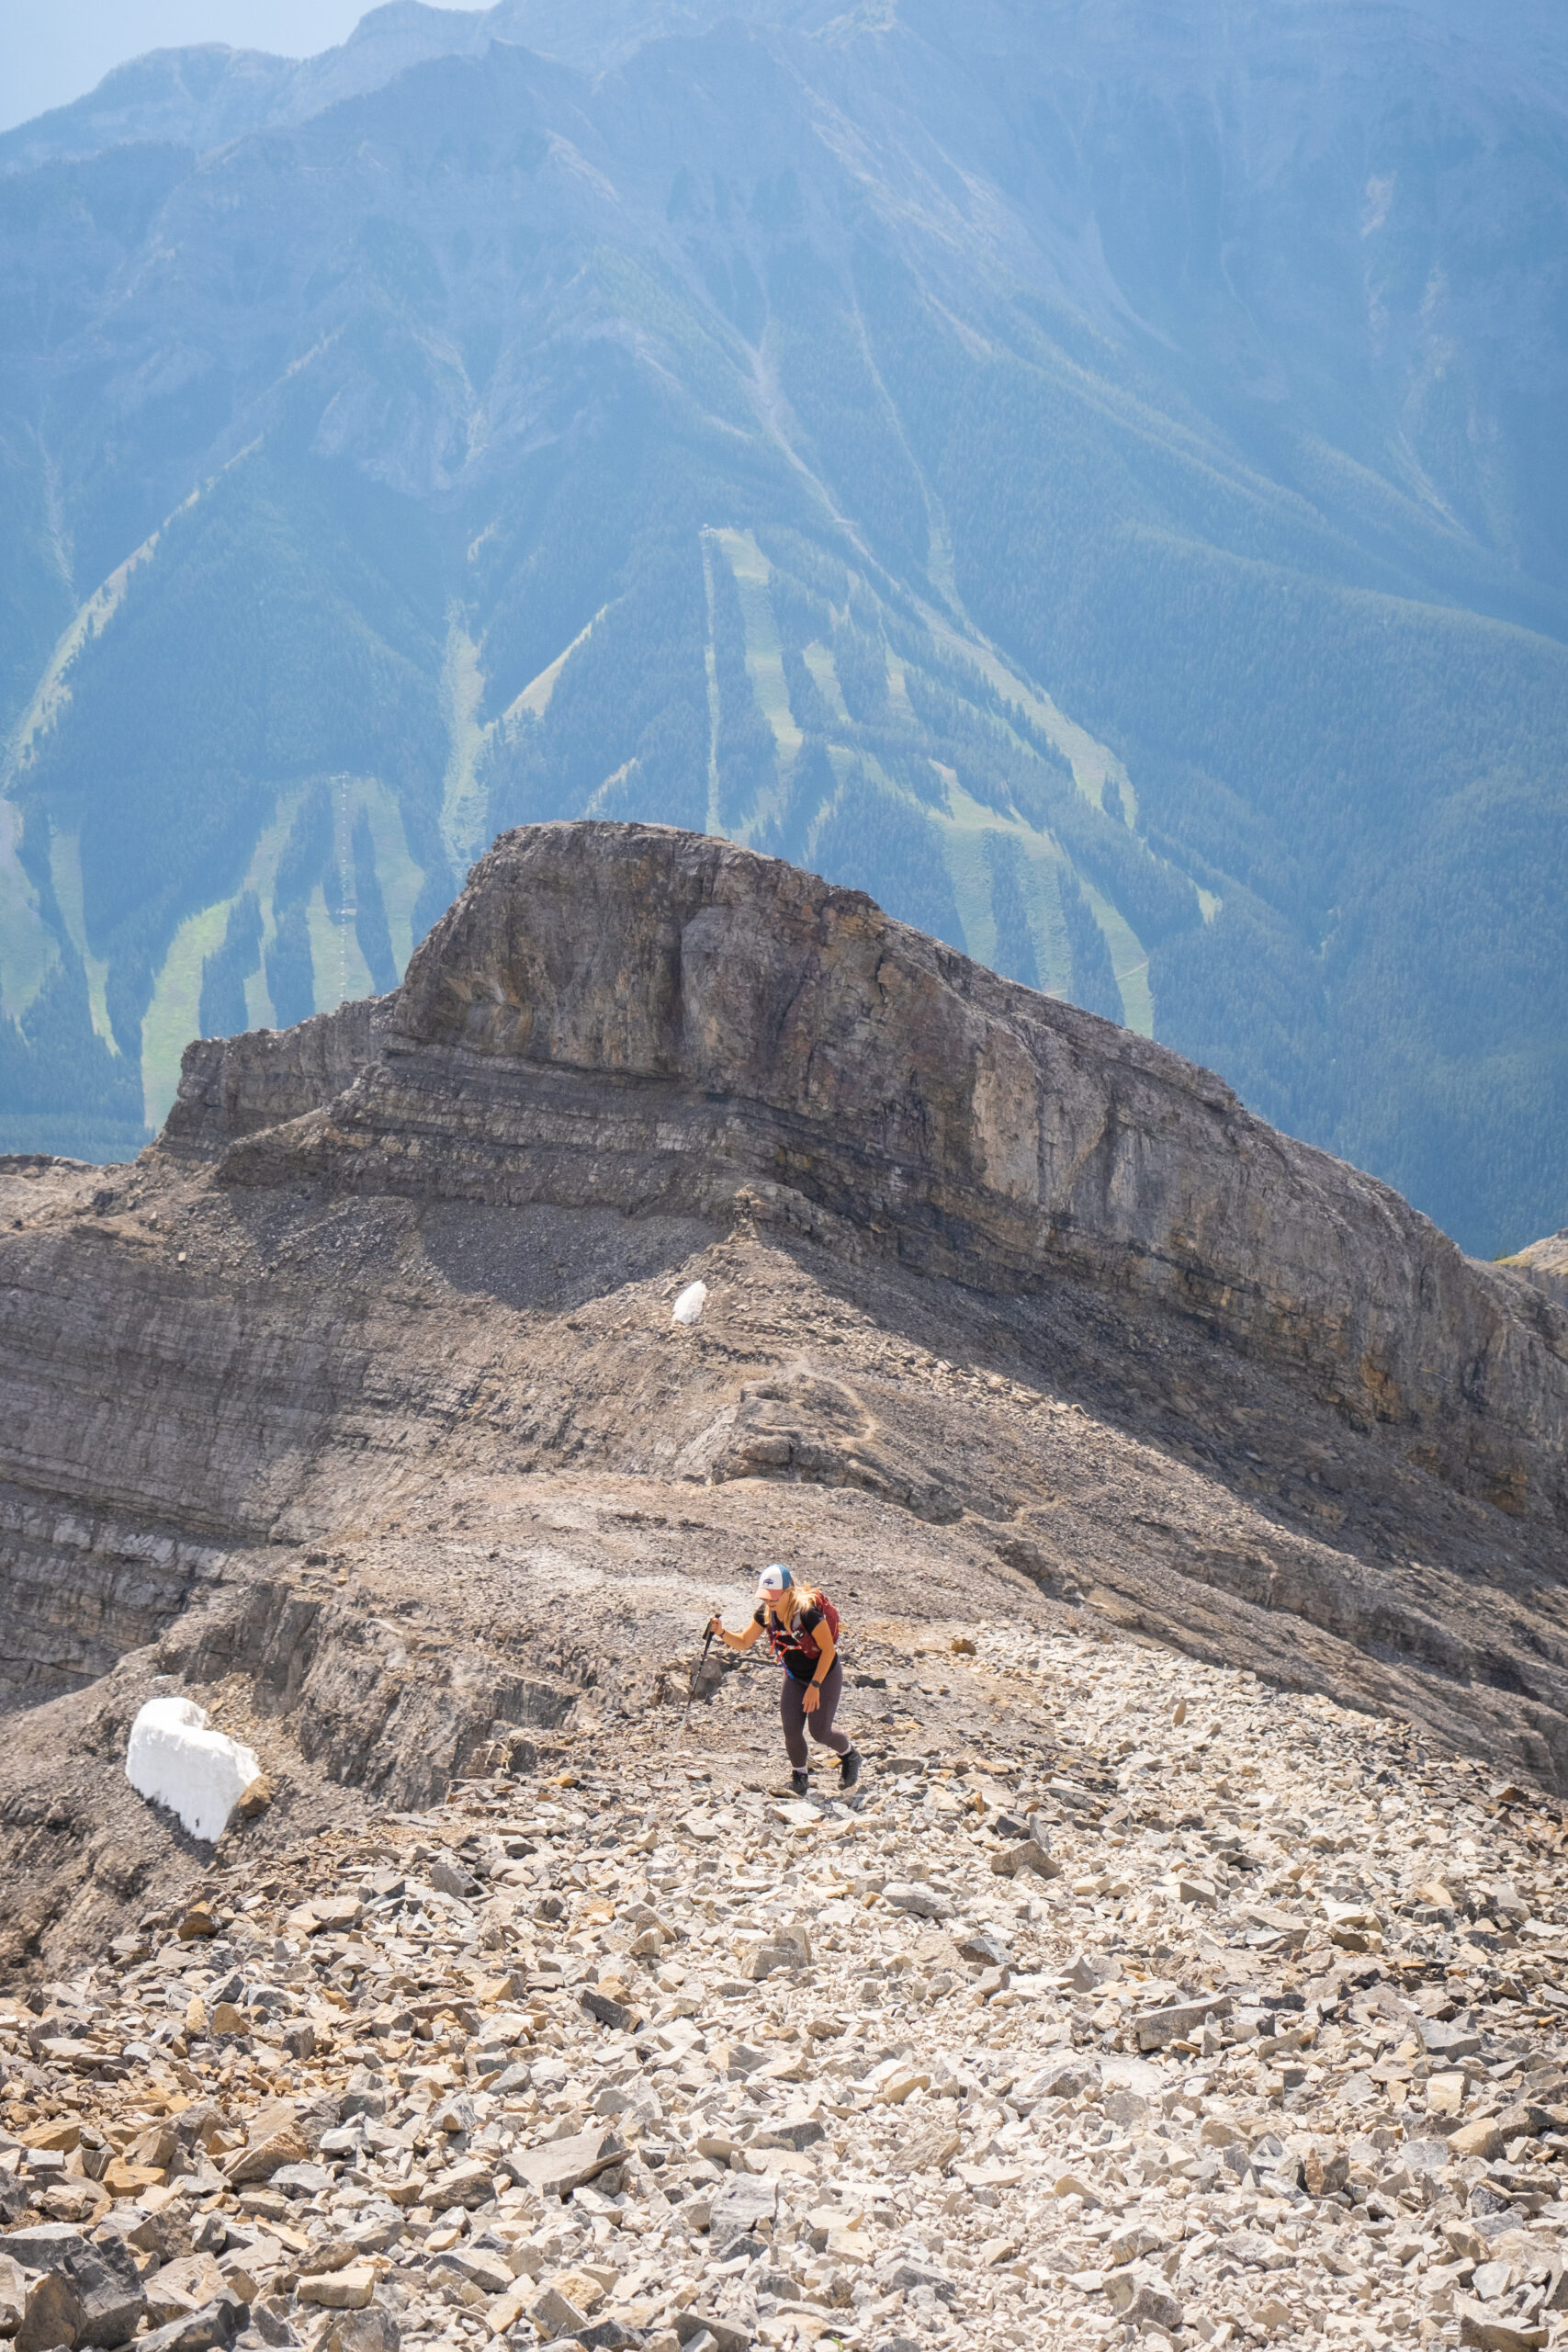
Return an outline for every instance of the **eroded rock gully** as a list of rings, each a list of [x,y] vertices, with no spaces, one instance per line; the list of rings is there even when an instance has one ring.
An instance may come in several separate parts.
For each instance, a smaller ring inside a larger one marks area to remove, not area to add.
[[[504,836],[389,998],[273,1035],[193,1046],[166,1134],[130,1169],[16,1160],[0,1170],[0,1689],[10,1710],[0,1781],[8,1964],[84,1950],[190,1867],[179,1838],[114,1781],[115,1743],[158,1676],[204,1692],[266,1750],[277,1800],[248,1837],[265,1850],[372,1806],[427,1804],[485,1762],[520,1761],[562,1726],[621,1736],[661,1712],[709,1601],[776,1554],[833,1580],[856,1609],[1119,1629],[1391,1716],[1559,1792],[1568,1781],[1562,1560],[1568,1317],[1527,1277],[1472,1263],[1389,1191],[1251,1119],[1218,1080],[1135,1036],[993,977],[818,880],[718,842],[639,826],[556,825]],[[694,1277],[709,1288],[699,1325],[672,1329],[671,1301]]]

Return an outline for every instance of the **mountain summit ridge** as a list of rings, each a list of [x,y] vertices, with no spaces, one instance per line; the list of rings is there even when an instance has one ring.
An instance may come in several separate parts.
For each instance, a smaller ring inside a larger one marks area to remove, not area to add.
[[[386,0],[365,13],[344,41],[303,58],[221,43],[184,44],[153,50],[112,69],[92,91],[0,134],[0,170],[25,168],[46,160],[83,160],[124,137],[167,135],[208,149],[231,137],[298,122],[349,97],[368,95],[416,63],[442,56],[482,56],[491,41],[502,40],[590,72],[610,71],[650,41],[696,38],[728,21],[766,32],[848,35],[855,29],[888,29],[898,17],[930,26],[934,11],[908,6],[840,8],[834,0],[713,0],[705,6],[675,0],[601,0],[596,7],[567,7],[548,0],[499,0],[488,9],[439,8],[420,0]],[[1472,0],[1361,0],[1355,13],[1367,25],[1381,19],[1386,37],[1408,39],[1417,31],[1469,49],[1480,69],[1529,87],[1554,72],[1568,83],[1568,43],[1559,13],[1543,3],[1510,11],[1507,49],[1500,52],[1494,20]],[[1137,8],[1069,5],[1031,8],[1031,16],[1080,26],[1086,17],[1100,17],[1100,38],[1110,47],[1126,41]],[[1184,45],[1189,55],[1231,44],[1233,9],[1221,33],[1200,22]],[[1312,0],[1299,0],[1296,11],[1310,37],[1321,31],[1322,9]],[[153,109],[183,101],[188,113],[159,123]],[[987,17],[1000,30],[1015,12],[993,5]],[[1164,55],[1180,53],[1167,17]]]
[[[756,1198],[807,1232],[844,1227],[908,1267],[1003,1294],[1039,1293],[1065,1273],[1104,1283],[1140,1308],[1178,1313],[1307,1385],[1354,1422],[1404,1427],[1432,1470],[1505,1503],[1568,1518],[1568,1323],[1507,1272],[1477,1264],[1387,1188],[1251,1116],[1222,1080],[1155,1043],[1001,978],[888,918],[868,899],[734,845],[660,827],[577,821],[524,828],[500,838],[414,956],[402,989],[373,1013],[349,1007],[352,1044],[321,1060],[318,1104],[283,1122],[250,1109],[253,1064],[275,1084],[270,1035],[191,1047],[166,1146],[220,1149],[219,1183],[280,1185],[302,1177],[355,1192],[392,1189],[503,1204],[668,1212],[730,1221]]]

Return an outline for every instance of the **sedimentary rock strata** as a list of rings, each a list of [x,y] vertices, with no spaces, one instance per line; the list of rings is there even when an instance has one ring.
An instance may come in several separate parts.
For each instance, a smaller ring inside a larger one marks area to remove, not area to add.
[[[725,843],[654,828],[581,825],[506,835],[416,956],[401,991],[288,1032],[196,1046],[165,1136],[129,1169],[14,1160],[0,1168],[0,1683],[11,1715],[0,1771],[0,1863],[24,1890],[0,1925],[6,1967],[62,1962],[185,1867],[179,1838],[105,1783],[105,1760],[155,1689],[223,1702],[220,1726],[259,1746],[278,1798],[254,1835],[283,1847],[329,1816],[437,1802],[464,1772],[574,1724],[627,1735],[666,1706],[664,1667],[749,1566],[784,1554],[829,1569],[862,1609],[1125,1631],[1417,1724],[1550,1790],[1568,1785],[1562,1495],[1566,1319],[1523,1275],[1473,1265],[1383,1187],[1263,1127],[1214,1079],[1138,1038],[995,978],[820,881]],[[675,1324],[676,1297],[703,1283],[701,1318]]]
[[[776,1189],[772,1206],[870,1236],[905,1264],[1011,1294],[1072,1273],[1103,1281],[1136,1305],[1179,1312],[1263,1362],[1290,1369],[1350,1417],[1400,1428],[1443,1475],[1557,1514],[1565,1508],[1562,1458],[1568,1430],[1568,1326],[1514,1280],[1472,1262],[1387,1188],[1252,1119],[1223,1082],[1145,1039],[993,975],[885,916],[865,898],[720,841],[650,827],[560,823],[504,835],[415,956],[403,989],[374,1021],[361,1006],[257,1050],[247,1041],[195,1057],[170,1133],[200,1144],[231,1137],[221,1180],[245,1185],[310,1173],[359,1190],[733,1217],[736,1192],[759,1180]],[[315,1081],[321,1106],[290,1122],[268,1116]]]

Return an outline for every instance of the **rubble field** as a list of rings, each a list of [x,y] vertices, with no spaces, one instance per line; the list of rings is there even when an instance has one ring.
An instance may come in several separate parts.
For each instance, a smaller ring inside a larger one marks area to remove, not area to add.
[[[260,1858],[237,1825],[174,1905],[142,1919],[80,1973],[0,2002],[0,2327],[26,2352],[59,2345],[389,2352],[508,2344],[698,2352],[777,2347],[1027,2346],[1460,2344],[1506,2351],[1568,2341],[1568,2074],[1563,2067],[1568,1910],[1562,1804],[1425,1747],[1415,1732],[1125,1635],[979,1626],[923,1651],[886,1623],[847,1637],[844,1712],[867,1767],[850,1799],[816,1758],[811,1799],[790,1799],[765,1674],[716,1674],[678,1733],[683,1690],[639,1723],[546,1742],[533,1774],[470,1780],[432,1812],[385,1815]]]

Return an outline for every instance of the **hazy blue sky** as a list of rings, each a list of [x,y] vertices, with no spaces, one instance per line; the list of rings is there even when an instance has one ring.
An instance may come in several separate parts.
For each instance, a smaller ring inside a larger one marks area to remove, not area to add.
[[[114,66],[150,49],[214,41],[302,57],[339,43],[376,0],[0,0],[0,130],[85,94]]]

